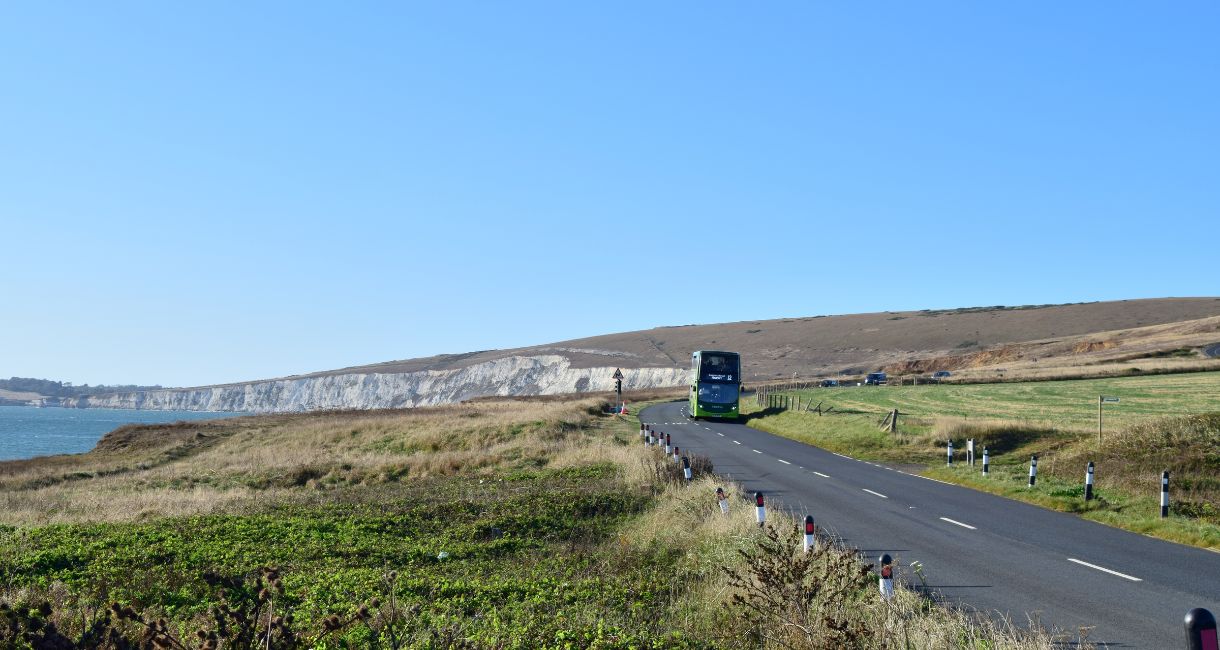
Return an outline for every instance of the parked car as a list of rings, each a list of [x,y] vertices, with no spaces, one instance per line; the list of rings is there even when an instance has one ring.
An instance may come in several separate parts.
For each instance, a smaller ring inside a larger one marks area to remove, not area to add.
[[[874,372],[867,375],[865,379],[865,385],[885,385],[887,381],[886,373],[882,372]]]
[[[931,378],[938,380],[942,379],[949,378],[951,375],[950,371],[943,370],[934,372]]]
[[[820,382],[820,387],[835,387],[839,386],[838,380],[832,379],[825,379]]]

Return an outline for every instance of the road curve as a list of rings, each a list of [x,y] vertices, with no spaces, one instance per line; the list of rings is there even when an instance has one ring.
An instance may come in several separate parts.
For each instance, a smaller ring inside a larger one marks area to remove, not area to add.
[[[873,558],[886,551],[896,556],[905,567],[915,560],[921,562],[930,587],[951,602],[963,603],[981,611],[1003,613],[1019,624],[1029,616],[1073,634],[1080,628],[1092,628],[1087,640],[1113,648],[1170,648],[1182,646],[1184,614],[1193,607],[1205,607],[1220,615],[1220,554],[1135,534],[1023,503],[902,472],[896,468],[850,458],[738,424],[688,420],[683,401],[652,406],[640,413],[641,422],[670,435],[683,452],[710,456],[717,472],[801,515],[812,514],[820,528]]]

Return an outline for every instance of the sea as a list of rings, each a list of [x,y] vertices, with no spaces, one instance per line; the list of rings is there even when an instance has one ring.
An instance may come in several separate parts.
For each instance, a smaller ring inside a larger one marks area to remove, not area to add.
[[[164,423],[185,420],[199,420],[232,417],[246,414],[226,412],[168,411],[89,408],[85,409],[48,407],[42,408],[22,406],[0,406],[0,461],[31,458],[38,456],[87,452],[93,448],[104,434],[126,424]]]

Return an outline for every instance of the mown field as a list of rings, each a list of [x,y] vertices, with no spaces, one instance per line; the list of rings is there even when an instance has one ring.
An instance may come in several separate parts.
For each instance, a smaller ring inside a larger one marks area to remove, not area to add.
[[[1053,382],[813,389],[784,394],[821,407],[823,413],[761,408],[751,402],[746,410],[751,426],[853,456],[921,466],[927,475],[1082,515],[1095,520],[1176,541],[1220,549],[1220,415],[1220,373],[1187,374]],[[979,466],[970,469],[962,464],[968,438],[990,449],[992,475],[983,479]],[[1172,517],[1159,518],[1160,471],[1172,472]],[[1088,461],[1095,462],[1098,500],[1083,501],[1083,479]],[[1039,481],[1033,490],[1027,487],[1028,460],[1039,454]],[[1104,405],[1102,440],[1097,437],[1097,402],[1100,395],[1121,399]],[[900,412],[897,432],[884,431],[880,424],[892,408]],[[954,440],[957,462],[952,468],[946,466],[946,441]]]
[[[414,411],[275,416],[120,429],[89,454],[0,464],[0,647],[59,648],[293,648],[297,647],[466,648],[884,648],[1050,648],[1050,636],[938,608],[917,590],[903,590],[895,600],[881,601],[870,568],[849,550],[822,543],[810,555],[799,553],[794,522],[778,511],[770,517],[777,527],[760,531],[737,487],[724,483],[734,506],[725,518],[712,497],[717,481],[709,474],[683,486],[672,463],[640,445],[636,419],[601,415],[599,401],[573,400],[483,402]]]
[[[800,391],[806,401],[822,402],[841,410],[881,414],[897,407],[901,413],[918,418],[958,417],[968,419],[997,419],[1045,425],[1061,430],[1096,431],[1098,396],[1120,397],[1120,403],[1104,405],[1104,423],[1120,428],[1154,417],[1187,415],[1220,411],[1220,372],[1183,374],[1083,380],[961,385],[946,384],[938,385],[830,388]]]

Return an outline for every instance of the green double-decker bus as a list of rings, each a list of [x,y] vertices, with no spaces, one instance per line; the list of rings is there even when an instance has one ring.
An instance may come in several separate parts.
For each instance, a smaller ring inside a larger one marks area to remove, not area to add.
[[[693,374],[689,402],[689,413],[692,418],[700,417],[737,419],[739,415],[739,401],[741,382],[741,371],[740,354],[733,352],[706,350],[699,350],[692,353],[692,366]]]

